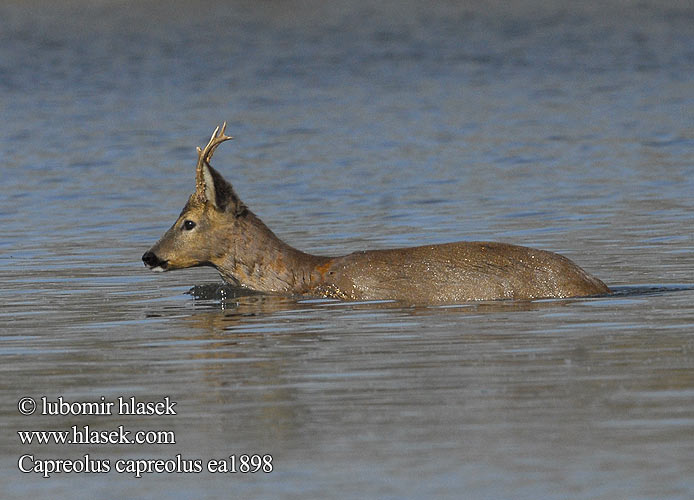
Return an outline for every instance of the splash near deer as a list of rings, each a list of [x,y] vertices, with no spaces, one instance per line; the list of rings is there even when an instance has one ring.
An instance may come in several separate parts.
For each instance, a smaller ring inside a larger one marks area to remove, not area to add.
[[[225,134],[225,123],[214,131],[207,145],[198,149],[195,190],[172,227],[142,257],[144,264],[154,271],[168,271],[199,266],[211,266],[217,269],[225,281],[233,285],[261,292],[326,297],[344,300],[392,300],[410,303],[458,303],[470,301],[509,299],[565,298],[609,294],[610,290],[602,281],[590,275],[567,258],[552,252],[503,243],[485,242],[460,242],[404,248],[363,251],[335,257],[313,255],[294,248],[277,237],[240,199],[233,188],[210,163],[217,146],[233,138]]]

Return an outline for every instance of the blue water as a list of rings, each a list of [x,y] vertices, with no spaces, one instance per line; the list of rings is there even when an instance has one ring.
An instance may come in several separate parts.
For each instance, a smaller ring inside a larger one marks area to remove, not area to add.
[[[490,3],[345,2],[29,2],[0,4],[0,214],[4,223],[0,243],[1,496],[5,498],[467,498],[690,499],[694,494],[690,465],[694,450],[694,111],[694,8],[683,2]],[[464,304],[433,308],[262,296],[220,287],[220,277],[209,268],[154,275],[141,266],[140,257],[173,222],[194,186],[195,145],[203,145],[216,125],[225,120],[235,140],[219,148],[213,162],[249,206],[282,238],[303,250],[325,254],[468,239],[505,241],[561,252],[617,290],[613,297],[574,300]],[[19,456],[29,453],[41,458],[168,459],[177,455],[204,460],[248,453],[273,454],[271,474],[197,474],[59,473],[47,478],[17,470]],[[151,402],[169,395],[179,408],[176,416],[22,416],[16,406],[21,397],[85,401],[134,396]],[[81,427],[173,430],[176,445],[21,445],[16,431]]]

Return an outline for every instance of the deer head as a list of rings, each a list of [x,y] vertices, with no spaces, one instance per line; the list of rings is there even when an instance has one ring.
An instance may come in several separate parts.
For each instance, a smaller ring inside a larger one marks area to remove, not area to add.
[[[217,261],[224,257],[231,245],[238,219],[247,212],[247,208],[235,193],[231,185],[209,164],[217,146],[233,137],[225,135],[226,123],[215,129],[208,143],[203,149],[197,148],[196,184],[195,191],[190,197],[176,221],[157,243],[141,256],[145,265],[155,271],[163,271],[208,265],[215,266]]]

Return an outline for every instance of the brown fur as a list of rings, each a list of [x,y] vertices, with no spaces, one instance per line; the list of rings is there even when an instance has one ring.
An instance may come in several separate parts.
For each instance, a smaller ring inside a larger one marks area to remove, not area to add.
[[[555,253],[509,244],[485,242],[463,242],[407,248],[358,252],[338,257],[315,256],[297,250],[281,240],[241,202],[231,186],[209,163],[215,148],[230,137],[224,135],[224,126],[219,134],[217,129],[207,147],[199,152],[195,191],[175,223],[143,257],[145,264],[154,269],[170,270],[199,266],[214,266],[229,283],[258,291],[331,297],[347,300],[396,300],[412,303],[451,303],[477,300],[559,298],[606,294],[610,292],[604,283],[588,274],[568,259]],[[186,229],[186,220],[195,223],[194,229]]]

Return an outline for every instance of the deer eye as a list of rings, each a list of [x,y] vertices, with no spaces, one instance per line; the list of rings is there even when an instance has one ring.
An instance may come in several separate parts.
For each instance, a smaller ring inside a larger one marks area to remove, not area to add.
[[[189,231],[196,227],[196,223],[194,221],[190,220],[185,220],[183,224],[183,229]]]

